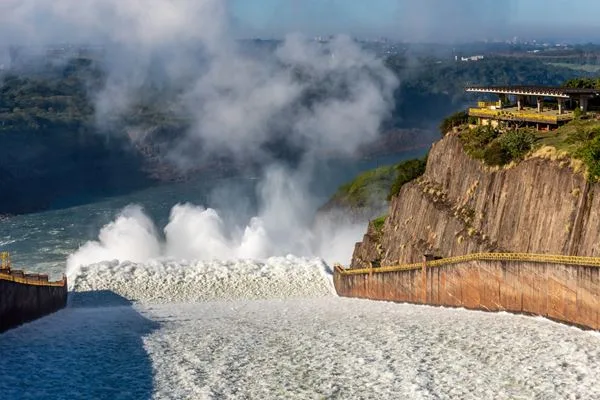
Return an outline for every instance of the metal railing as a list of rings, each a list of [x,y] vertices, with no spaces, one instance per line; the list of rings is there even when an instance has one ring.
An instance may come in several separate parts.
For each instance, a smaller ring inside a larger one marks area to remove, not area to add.
[[[479,108],[496,107],[502,108],[502,102],[500,101],[493,102],[487,101],[478,101],[477,104]]]
[[[600,257],[592,257],[553,255],[524,253],[474,253],[467,255],[452,257],[429,261],[402,265],[355,269],[345,269],[339,265],[335,265],[335,270],[342,275],[353,275],[370,274],[417,270],[422,269],[425,263],[428,268],[432,268],[473,261],[498,261],[529,262],[559,264],[596,267],[600,268]]]
[[[545,123],[556,124],[560,121],[568,121],[574,119],[573,113],[565,114],[549,115],[530,112],[517,111],[495,110],[484,108],[469,108],[468,112],[469,116],[477,117],[489,118],[512,121],[525,121]]]
[[[63,275],[62,280],[51,282],[46,274],[28,274],[23,271],[17,270],[12,270],[11,267],[10,256],[8,252],[0,252],[0,280],[8,281],[18,283],[37,286],[63,287],[66,283],[66,276]]]

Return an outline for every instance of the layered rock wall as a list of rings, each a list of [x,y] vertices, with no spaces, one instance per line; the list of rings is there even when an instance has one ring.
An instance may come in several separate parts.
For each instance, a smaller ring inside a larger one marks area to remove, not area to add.
[[[368,267],[371,262],[383,265],[394,265],[420,261],[423,254],[431,253],[441,258],[480,252],[516,252],[592,256],[600,256],[600,184],[589,184],[582,174],[573,172],[567,161],[554,161],[542,158],[530,158],[515,166],[492,170],[479,161],[471,159],[464,151],[459,138],[451,134],[432,146],[425,174],[420,178],[403,186],[399,194],[390,204],[389,215],[381,231],[376,232],[374,227],[370,227],[362,242],[356,245],[352,263],[353,268]]]

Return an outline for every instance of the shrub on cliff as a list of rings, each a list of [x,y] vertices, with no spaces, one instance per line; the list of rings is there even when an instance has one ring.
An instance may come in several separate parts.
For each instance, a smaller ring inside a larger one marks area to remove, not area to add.
[[[517,130],[511,130],[506,132],[499,136],[497,140],[502,148],[505,150],[509,157],[509,161],[522,159],[533,147],[536,139],[535,135],[531,129],[519,129]]]
[[[600,136],[597,136],[590,140],[584,143],[579,150],[576,155],[583,160],[588,168],[589,176],[590,180],[595,181],[600,180]]]
[[[379,233],[381,233],[383,229],[383,227],[388,216],[389,215],[383,215],[373,220],[372,223],[375,230]]]
[[[469,119],[468,113],[465,111],[460,111],[451,115],[443,120],[439,128],[442,135],[445,135],[455,127],[458,127],[467,123],[468,123]]]
[[[517,161],[522,159],[533,147],[536,137],[532,130],[526,129],[510,130],[502,133],[497,129],[490,126],[480,126],[463,132],[460,137],[467,154],[476,159],[482,160],[487,164],[493,166],[504,165],[512,161]]]
[[[460,136],[462,142],[465,150],[471,157],[478,159],[483,159],[486,147],[497,137],[499,136],[500,132],[496,129],[490,126],[480,126],[473,129],[469,129],[463,132]]]
[[[359,175],[353,180],[341,186],[326,206],[332,206],[356,208],[369,207],[373,202],[383,201],[390,186],[394,181],[396,175],[395,166],[383,166],[363,173]]]
[[[397,195],[404,184],[413,180],[424,174],[427,161],[427,155],[423,158],[410,160],[403,162],[396,166],[397,171],[397,175],[395,180],[390,189],[390,191],[387,197],[388,200]]]
[[[363,172],[351,181],[339,187],[337,191],[322,209],[341,208],[359,209],[362,208],[379,207],[398,193],[402,185],[424,174],[427,157],[420,159],[415,159],[402,162],[400,164],[380,167],[369,171]]]
[[[506,164],[511,161],[511,156],[498,140],[495,140],[486,147],[483,152],[482,157],[483,161],[487,164],[493,166],[501,166]]]

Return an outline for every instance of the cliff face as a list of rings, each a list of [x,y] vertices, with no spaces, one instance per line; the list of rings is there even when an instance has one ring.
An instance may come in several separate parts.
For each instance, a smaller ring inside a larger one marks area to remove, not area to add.
[[[600,256],[600,184],[589,184],[581,174],[573,172],[567,163],[540,158],[530,158],[511,168],[493,170],[466,154],[458,137],[451,135],[433,145],[429,157],[425,174],[420,178],[403,186],[399,194],[390,204],[389,215],[380,231],[371,225],[362,242],[357,243],[352,260],[352,268],[367,267],[372,260],[387,265],[420,261],[425,253],[446,257],[478,252],[523,252],[591,256]]]

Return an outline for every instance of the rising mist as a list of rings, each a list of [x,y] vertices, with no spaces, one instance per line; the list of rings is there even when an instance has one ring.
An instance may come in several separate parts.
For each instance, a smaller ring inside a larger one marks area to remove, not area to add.
[[[257,191],[259,201],[257,215],[251,219],[224,222],[218,210],[206,209],[200,205],[175,205],[162,235],[139,207],[129,207],[101,231],[98,240],[82,247],[69,261],[70,266],[115,258],[139,261],[163,256],[200,259],[257,258],[286,254],[334,257],[347,261],[364,225],[332,226],[322,219],[315,226],[314,215],[319,205],[309,190],[310,183],[319,177],[318,160],[324,157],[350,157],[361,146],[377,138],[381,124],[391,110],[398,81],[379,59],[365,51],[349,37],[339,35],[326,43],[314,42],[299,34],[287,35],[273,52],[256,54],[243,49],[231,33],[229,3],[218,0],[86,1],[60,0],[52,2],[13,2],[11,22],[4,28],[6,39],[29,45],[42,45],[67,39],[71,42],[101,44],[104,49],[103,67],[106,72],[106,85],[90,94],[94,99],[97,125],[118,132],[119,116],[136,113],[139,98],[150,86],[166,96],[160,100],[170,112],[191,122],[185,133],[170,139],[166,157],[185,170],[214,157],[227,157],[230,162],[243,165],[249,160],[261,160],[263,167]],[[278,143],[276,149],[292,148],[297,159],[292,167],[283,163],[272,143]]]

